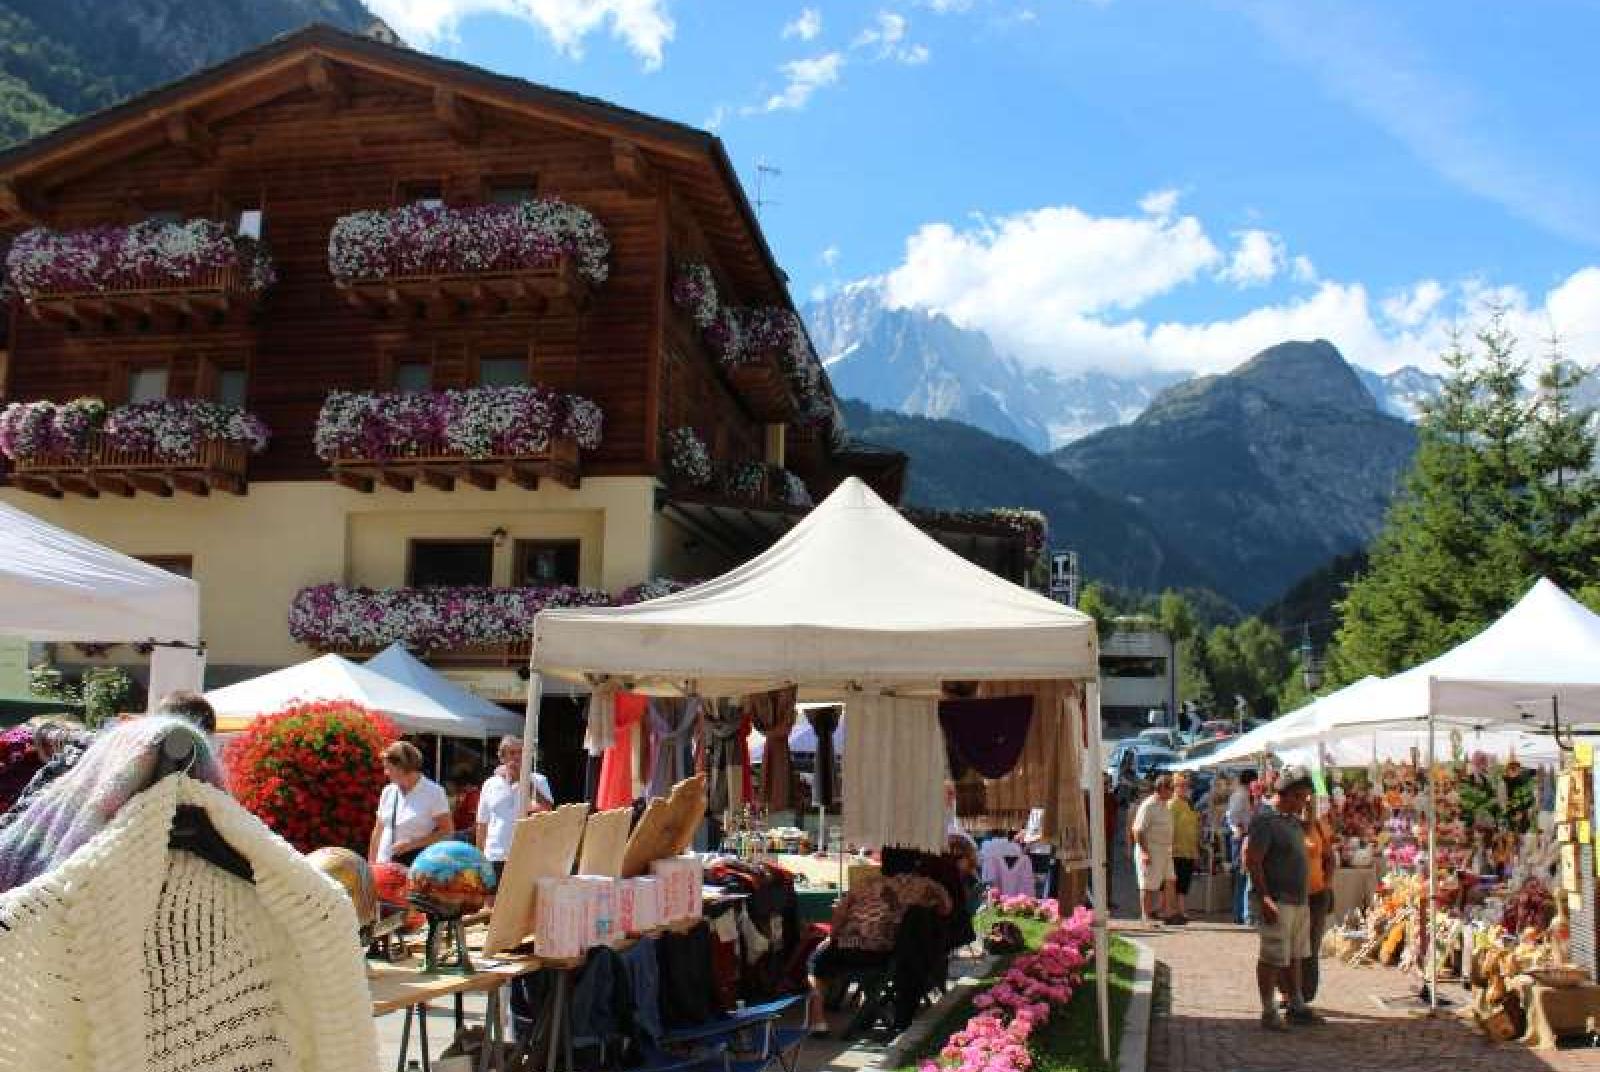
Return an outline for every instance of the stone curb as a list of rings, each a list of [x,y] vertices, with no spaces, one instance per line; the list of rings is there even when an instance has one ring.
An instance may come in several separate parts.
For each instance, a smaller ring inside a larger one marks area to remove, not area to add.
[[[1154,949],[1146,943],[1121,935],[1137,952],[1131,996],[1125,1014],[1118,1056],[1118,1072],[1146,1072],[1153,1006],[1153,997],[1156,959]]]

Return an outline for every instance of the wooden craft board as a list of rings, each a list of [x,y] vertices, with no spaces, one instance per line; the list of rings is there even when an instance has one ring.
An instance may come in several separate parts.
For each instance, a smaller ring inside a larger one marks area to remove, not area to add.
[[[680,854],[692,840],[694,831],[704,816],[706,796],[706,776],[700,773],[674,786],[668,799],[657,798],[650,801],[643,816],[627,842],[621,869],[621,877],[632,878],[647,874],[650,864],[656,860]]]
[[[538,879],[570,876],[589,810],[588,804],[568,804],[548,812],[524,818],[516,823],[506,865],[496,897],[484,946],[486,954],[494,954],[515,947],[531,933],[535,916],[535,885]]]
[[[632,817],[632,808],[618,808],[590,815],[585,826],[577,874],[617,878],[622,876]]]

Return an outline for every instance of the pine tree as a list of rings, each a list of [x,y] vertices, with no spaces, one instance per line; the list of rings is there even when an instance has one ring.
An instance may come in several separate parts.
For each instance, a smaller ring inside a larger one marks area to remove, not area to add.
[[[1587,413],[1572,403],[1578,378],[1569,364],[1555,359],[1539,378],[1539,393],[1530,399],[1524,390],[1528,369],[1498,312],[1476,335],[1476,347],[1468,350],[1457,337],[1443,358],[1447,373],[1440,397],[1425,409],[1414,464],[1375,544],[1368,569],[1351,584],[1344,602],[1329,676],[1343,684],[1367,674],[1387,675],[1425,660],[1470,637],[1500,615],[1538,576],[1546,575],[1574,591],[1595,575],[1600,547],[1600,490],[1589,470],[1596,444]]]

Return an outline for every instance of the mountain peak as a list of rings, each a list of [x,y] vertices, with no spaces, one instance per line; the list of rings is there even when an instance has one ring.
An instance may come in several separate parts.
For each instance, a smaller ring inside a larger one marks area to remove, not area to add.
[[[1379,405],[1334,345],[1322,338],[1312,341],[1286,341],[1263,350],[1229,375],[1282,405],[1294,407],[1328,407],[1376,410]]]

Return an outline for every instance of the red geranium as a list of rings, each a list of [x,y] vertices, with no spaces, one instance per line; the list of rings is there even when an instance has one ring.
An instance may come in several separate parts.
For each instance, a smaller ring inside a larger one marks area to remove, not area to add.
[[[303,853],[324,846],[344,846],[365,855],[377,800],[384,783],[380,753],[400,735],[391,721],[358,705],[338,701],[299,702],[256,720],[227,746],[224,757],[232,793],[244,806]]]

